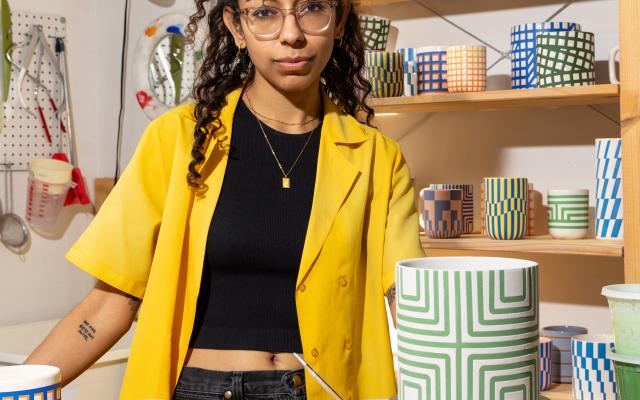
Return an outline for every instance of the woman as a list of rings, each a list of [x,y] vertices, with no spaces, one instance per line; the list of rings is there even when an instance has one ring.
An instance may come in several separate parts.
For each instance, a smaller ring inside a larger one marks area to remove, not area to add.
[[[409,172],[398,145],[367,124],[374,114],[362,97],[370,92],[370,84],[359,75],[364,62],[364,47],[352,4],[333,0],[221,0],[211,7],[206,0],[196,0],[197,12],[191,19],[192,35],[199,21],[206,19],[209,31],[205,57],[194,92],[195,103],[174,109],[149,124],[127,169],[90,226],[67,254],[67,259],[98,278],[97,288],[56,327],[26,362],[60,365],[65,384],[84,370],[128,330],[142,300],[137,326],[120,399],[283,398],[325,399],[329,397],[292,354],[298,352],[344,399],[391,398],[396,392],[384,294],[393,308],[395,299],[394,268],[397,260],[422,256],[414,197]],[[355,118],[364,115],[365,124]]]

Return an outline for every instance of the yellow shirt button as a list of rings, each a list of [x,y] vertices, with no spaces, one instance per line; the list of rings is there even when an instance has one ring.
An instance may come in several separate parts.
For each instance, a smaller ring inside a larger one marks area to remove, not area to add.
[[[319,351],[317,349],[313,349],[311,354],[312,354],[313,357],[318,357],[319,355]]]
[[[227,399],[231,399],[233,395],[231,391],[228,390],[224,392],[224,398]]]
[[[343,275],[339,280],[340,284],[342,287],[346,287],[348,283],[345,277]]]
[[[301,284],[299,288],[300,293],[301,292],[304,292],[306,290],[306,286],[303,284]]]

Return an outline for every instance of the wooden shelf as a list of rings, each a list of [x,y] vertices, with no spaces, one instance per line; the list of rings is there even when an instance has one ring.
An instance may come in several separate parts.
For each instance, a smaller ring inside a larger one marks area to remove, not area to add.
[[[615,241],[591,239],[569,240],[554,239],[549,236],[538,236],[528,237],[522,240],[495,240],[476,234],[465,235],[457,239],[432,239],[421,233],[420,237],[422,245],[425,250],[434,249],[457,250],[498,251],[537,253],[546,253],[576,255],[623,257],[623,241]]]
[[[573,400],[572,390],[572,386],[569,382],[569,384],[554,384],[550,390],[546,391],[540,392],[540,397],[539,395],[540,400]]]
[[[500,109],[567,106],[615,103],[619,102],[620,94],[619,84],[603,84],[599,85],[572,87],[548,88],[491,91],[468,93],[433,93],[414,96],[409,96],[382,98],[370,98],[369,103],[377,113],[398,112],[440,112],[487,109]]]
[[[430,0],[425,3],[433,7],[440,13],[447,15],[465,14],[495,10],[512,9],[550,5],[556,5],[563,4],[564,0],[484,0],[480,1],[458,0]],[[374,7],[383,7],[400,3],[404,3],[408,6],[416,6],[417,0],[359,0],[355,7],[360,11],[362,10],[367,11]],[[433,15],[425,12],[424,17],[428,18]],[[587,0],[577,0],[580,1],[589,1]]]

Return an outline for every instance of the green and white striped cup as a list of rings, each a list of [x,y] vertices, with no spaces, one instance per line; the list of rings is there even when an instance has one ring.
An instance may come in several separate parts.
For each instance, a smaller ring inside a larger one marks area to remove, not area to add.
[[[589,193],[587,189],[561,189],[557,190],[548,190],[548,197],[549,219],[549,231],[552,237],[558,239],[580,239],[587,236],[589,223]]]
[[[475,257],[429,257],[398,261],[396,265],[397,299],[396,303],[398,346],[398,400],[502,400],[506,399],[537,400],[539,384],[538,331],[538,265],[532,261],[503,258]]]

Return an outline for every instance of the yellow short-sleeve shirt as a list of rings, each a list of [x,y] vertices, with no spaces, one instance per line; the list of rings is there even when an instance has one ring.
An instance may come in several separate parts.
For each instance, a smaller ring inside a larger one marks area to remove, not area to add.
[[[389,398],[397,394],[383,293],[395,282],[395,264],[398,260],[424,256],[420,241],[414,190],[410,182],[409,170],[397,143],[340,111],[325,93],[323,121],[313,202],[296,285],[296,304],[304,359],[346,399]],[[220,116],[222,127],[206,145],[205,160],[200,170],[206,190],[195,193],[186,183],[195,126],[192,105],[181,106],[166,113],[151,123],[144,133],[127,168],[91,224],[68,252],[68,260],[104,282],[143,300],[120,397],[125,400],[170,399],[184,363],[195,316],[208,230],[224,177],[234,114],[242,90],[238,89],[229,94]],[[331,399],[307,372],[307,396],[310,400]]]

